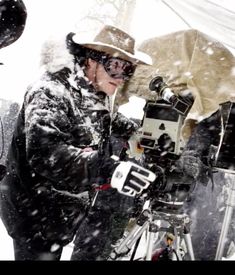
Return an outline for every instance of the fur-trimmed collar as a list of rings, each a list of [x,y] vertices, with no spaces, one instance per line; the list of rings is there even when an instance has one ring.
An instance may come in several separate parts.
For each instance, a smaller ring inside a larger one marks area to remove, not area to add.
[[[74,56],[71,54],[69,52],[66,45],[66,38],[65,36],[58,39],[49,39],[42,45],[40,66],[44,68],[44,70],[49,72],[52,73],[59,71],[64,68],[69,68],[72,72],[74,69]]]

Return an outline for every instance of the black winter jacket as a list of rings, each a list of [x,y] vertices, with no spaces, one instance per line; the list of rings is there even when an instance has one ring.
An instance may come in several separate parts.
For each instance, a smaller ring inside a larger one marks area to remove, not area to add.
[[[55,73],[47,73],[43,75],[40,81],[30,87],[26,93],[23,105],[18,118],[8,156],[7,167],[8,172],[1,186],[1,215],[10,235],[14,237],[20,236],[33,238],[37,233],[48,239],[60,239],[66,243],[70,242],[78,223],[83,206],[78,198],[78,194],[84,191],[89,190],[96,176],[97,171],[102,171],[100,156],[96,150],[104,137],[110,135],[110,113],[109,98],[103,93],[96,93],[93,86],[89,85],[85,77],[77,77],[69,68],[65,68]],[[119,113],[112,121],[113,134],[126,139],[136,130],[137,125],[128,120]],[[92,147],[94,152],[84,152],[85,147]]]

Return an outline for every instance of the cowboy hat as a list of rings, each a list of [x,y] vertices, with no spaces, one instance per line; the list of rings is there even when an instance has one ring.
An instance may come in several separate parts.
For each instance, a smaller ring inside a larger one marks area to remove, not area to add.
[[[112,56],[120,58],[133,63],[139,64],[152,65],[152,60],[150,56],[142,52],[135,50],[135,41],[130,35],[119,29],[115,27],[109,25],[105,25],[101,31],[97,34],[93,41],[82,41],[79,35],[75,34],[72,38],[73,42],[74,42],[87,48],[107,53]]]

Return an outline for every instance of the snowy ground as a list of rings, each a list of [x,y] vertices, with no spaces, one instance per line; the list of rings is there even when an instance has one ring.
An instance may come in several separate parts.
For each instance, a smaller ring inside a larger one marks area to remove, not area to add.
[[[4,226],[0,218],[0,261],[12,261],[14,260],[14,256],[13,249],[12,240],[8,235]],[[66,261],[70,260],[70,258],[72,251],[73,247],[72,243],[64,247],[62,255],[61,260]],[[143,244],[140,248],[139,254],[137,250],[137,253],[136,258],[137,258],[142,255],[144,247],[144,245]],[[235,254],[229,258],[225,259],[224,257],[223,260],[235,261]]]
[[[14,260],[14,256],[12,240],[7,233],[7,232],[0,218],[0,261],[12,261]],[[71,243],[64,247],[62,255],[61,260],[65,261],[70,260],[70,256],[71,256],[73,248],[73,244]],[[137,252],[137,257],[141,256],[141,251],[139,255]]]
[[[14,256],[12,240],[7,233],[5,228],[0,218],[0,261],[5,260],[5,261],[9,261],[14,260]],[[70,256],[72,252],[72,244],[68,244],[63,250],[61,260],[70,260]]]

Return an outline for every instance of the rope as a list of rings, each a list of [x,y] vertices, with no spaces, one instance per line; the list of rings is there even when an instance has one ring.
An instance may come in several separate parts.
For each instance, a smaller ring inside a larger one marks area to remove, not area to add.
[[[176,12],[176,10],[171,7],[168,3],[165,2],[167,1],[162,0],[163,5],[164,4],[176,14],[189,28],[193,28],[192,27],[178,12]]]

